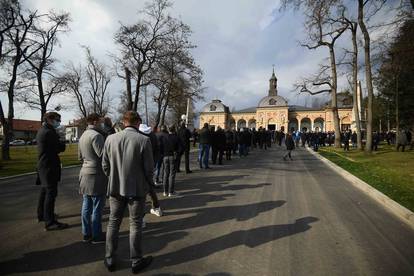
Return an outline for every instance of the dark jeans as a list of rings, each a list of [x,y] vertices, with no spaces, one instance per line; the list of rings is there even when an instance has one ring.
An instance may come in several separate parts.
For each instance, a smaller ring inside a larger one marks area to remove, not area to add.
[[[232,145],[228,145],[226,149],[225,156],[226,154],[226,160],[231,160],[232,149],[233,147]]]
[[[163,158],[164,174],[163,182],[164,186],[164,193],[172,193],[174,192],[175,180],[176,171],[175,170],[175,160],[174,156],[166,156]]]
[[[108,221],[106,240],[106,249],[105,258],[109,259],[111,262],[115,262],[115,256],[118,245],[119,231],[125,209],[128,205],[129,212],[130,228],[129,240],[130,250],[130,255],[133,265],[136,265],[142,258],[142,220],[144,212],[145,198],[128,198],[120,196],[116,197],[111,196],[109,199],[110,210],[109,223]]]
[[[200,167],[201,169],[202,167],[203,163],[205,168],[208,168],[208,164],[209,154],[210,146],[207,144],[201,144],[200,142],[199,147],[199,152],[198,159]]]
[[[163,177],[163,170],[162,166],[163,162],[163,157],[161,156],[159,160],[156,161],[155,166],[155,182],[157,182],[158,183],[161,176],[161,180]]]
[[[43,220],[45,221],[45,225],[48,226],[54,223],[55,221],[54,212],[55,206],[55,200],[57,196],[57,182],[46,187],[44,186],[41,187],[38,203],[38,207],[37,211],[39,220]]]

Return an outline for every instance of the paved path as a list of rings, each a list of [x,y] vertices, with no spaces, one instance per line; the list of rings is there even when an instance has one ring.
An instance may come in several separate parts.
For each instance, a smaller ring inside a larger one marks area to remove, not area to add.
[[[165,210],[165,216],[160,218],[147,214],[147,227],[144,233],[144,254],[152,254],[155,258],[154,263],[143,275],[414,275],[414,232],[404,224],[327,167],[303,149],[294,151],[294,161],[284,162],[281,158],[283,151],[274,147],[269,151],[255,151],[245,159],[237,158],[228,164],[207,171],[195,169],[193,175],[178,175],[177,190],[183,194],[182,198],[162,199],[161,203]],[[70,224],[72,228],[58,232],[45,232],[35,219],[35,209],[38,191],[31,176],[0,182],[0,274],[73,275],[105,275],[106,271],[103,265],[104,245],[91,245],[81,243],[79,210],[81,203],[76,184],[78,168],[65,170],[57,201],[57,210],[63,221]],[[119,249],[120,267],[113,275],[129,274],[128,247],[128,220],[124,219]],[[106,227],[108,215],[105,209],[104,223]]]

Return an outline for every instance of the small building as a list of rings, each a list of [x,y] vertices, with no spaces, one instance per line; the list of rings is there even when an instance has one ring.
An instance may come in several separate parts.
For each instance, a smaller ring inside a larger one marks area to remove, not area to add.
[[[31,120],[17,119],[13,119],[13,128],[11,140],[16,140],[16,139],[28,141],[35,139],[37,132],[41,127],[41,121]],[[0,122],[0,135],[1,139],[3,139],[4,131],[3,132],[3,127]]]
[[[70,142],[78,142],[86,127],[85,124],[84,120],[78,119],[80,120],[77,120],[69,121],[69,124],[65,126],[66,136],[66,140]]]
[[[270,130],[289,130],[293,128],[295,131],[305,129],[315,131],[334,131],[333,111],[329,104],[322,108],[310,108],[302,106],[293,105],[289,105],[286,99],[278,95],[277,86],[277,79],[273,70],[272,76],[269,81],[269,88],[268,95],[259,100],[257,106],[231,112],[228,106],[222,103],[221,100],[216,99],[204,106],[200,114],[200,128],[206,123],[212,126],[217,127],[235,129],[246,128],[257,128],[261,127]],[[351,100],[345,95],[341,95],[338,100],[338,110],[341,130],[354,128],[353,119],[352,96]]]

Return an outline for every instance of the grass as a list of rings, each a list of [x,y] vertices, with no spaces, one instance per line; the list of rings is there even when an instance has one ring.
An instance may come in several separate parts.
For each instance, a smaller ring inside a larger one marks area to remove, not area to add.
[[[395,148],[387,145],[380,145],[379,150],[370,154],[359,151],[355,149],[345,153],[342,149],[338,149],[327,147],[318,149],[320,154],[349,172],[356,176],[394,200],[414,212],[414,151],[396,152]]]
[[[0,177],[11,176],[24,173],[33,172],[36,170],[37,160],[37,146],[19,146],[15,147],[10,148],[11,161],[0,161]],[[77,152],[78,148],[78,144],[67,144],[65,152],[61,153],[60,156],[63,166],[77,165],[81,163],[78,160],[78,154]]]

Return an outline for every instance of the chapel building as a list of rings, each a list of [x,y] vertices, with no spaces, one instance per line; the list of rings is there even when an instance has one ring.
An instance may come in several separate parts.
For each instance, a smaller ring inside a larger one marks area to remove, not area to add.
[[[286,99],[278,95],[277,84],[277,80],[274,70],[269,81],[269,86],[268,95],[259,100],[257,106],[231,112],[229,107],[222,103],[221,100],[216,99],[204,106],[200,114],[200,129],[206,122],[211,126],[231,129],[250,128],[258,129],[260,127],[270,130],[282,130],[303,130],[305,127],[307,131],[334,131],[333,112],[329,104],[322,108],[312,108],[295,105],[289,105]],[[352,96],[342,94],[338,94],[338,108],[341,130],[354,129],[353,110]]]

